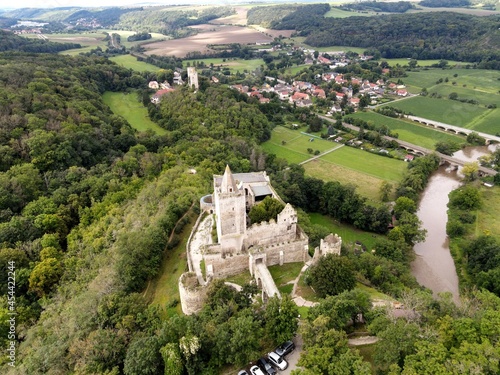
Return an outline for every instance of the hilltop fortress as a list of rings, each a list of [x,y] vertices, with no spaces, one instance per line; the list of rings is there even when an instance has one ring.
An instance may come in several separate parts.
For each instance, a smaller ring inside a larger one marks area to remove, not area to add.
[[[215,175],[213,180],[214,192],[202,198],[200,202],[202,213],[194,228],[187,245],[189,272],[182,275],[179,281],[179,287],[182,309],[186,315],[199,311],[203,305],[206,292],[206,284],[213,278],[224,278],[249,271],[261,289],[264,302],[269,297],[280,294],[267,267],[275,265],[296,262],[306,262],[311,259],[308,253],[308,237],[297,224],[297,212],[290,204],[286,204],[275,220],[255,224],[251,223],[247,215],[252,207],[268,197],[281,200],[270,184],[270,180],[265,172],[237,173],[233,174],[228,165],[223,176]],[[326,238],[316,253],[323,254],[330,252],[340,254],[341,239],[332,235]],[[202,276],[206,274],[207,282]]]

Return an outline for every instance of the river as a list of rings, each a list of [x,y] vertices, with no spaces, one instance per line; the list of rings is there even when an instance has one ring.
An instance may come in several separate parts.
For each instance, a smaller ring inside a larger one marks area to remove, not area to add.
[[[444,166],[440,167],[431,177],[427,186],[422,195],[417,214],[427,232],[427,236],[425,241],[414,246],[416,258],[411,266],[412,272],[420,284],[427,287],[433,291],[434,295],[441,292],[452,292],[455,301],[458,301],[459,294],[458,279],[454,262],[449,250],[448,238],[446,234],[447,212],[448,194],[460,186],[460,174],[456,171],[451,171]],[[493,151],[495,146],[471,147],[456,152],[453,156],[465,161],[474,161],[479,157]]]

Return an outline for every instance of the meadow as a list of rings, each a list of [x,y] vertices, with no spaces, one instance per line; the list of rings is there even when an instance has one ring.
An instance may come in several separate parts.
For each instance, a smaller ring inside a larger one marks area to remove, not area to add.
[[[392,131],[398,133],[398,139],[423,147],[434,150],[436,142],[449,142],[464,143],[465,139],[462,137],[434,129],[434,128],[419,125],[412,121],[397,119],[389,117],[373,112],[358,112],[351,115],[349,117],[359,118],[365,121],[370,122],[377,126],[385,125]]]
[[[137,95],[134,93],[110,92],[105,92],[103,95],[103,100],[105,104],[109,106],[114,113],[123,117],[128,121],[133,128],[139,131],[153,130],[155,132],[160,135],[166,134],[167,131],[149,119],[147,110],[142,103],[138,101]]]
[[[292,130],[278,125],[271,133],[271,139],[262,144],[262,147],[266,152],[275,154],[279,157],[284,158],[291,163],[300,163],[312,157],[314,155],[309,154],[307,150],[309,148],[323,152],[338,146],[337,144],[315,137],[313,142],[309,141],[312,137],[301,133],[299,130]]]
[[[370,153],[360,149],[346,146],[321,157],[321,160],[326,162],[344,167],[378,179],[394,182],[398,182],[401,178],[403,173],[406,169],[407,165],[404,161]]]
[[[477,236],[485,234],[490,234],[496,237],[500,241],[500,215],[498,214],[500,211],[500,189],[498,186],[491,188],[483,186],[480,189],[483,202],[481,209],[477,211],[477,215],[475,235]]]
[[[233,73],[240,72],[251,72],[258,68],[262,65],[264,65],[264,61],[261,59],[252,59],[248,60],[233,58],[205,58],[203,59],[191,59],[183,60],[183,67],[192,66],[195,62],[198,63],[203,62],[207,66],[214,65],[214,67],[220,66],[222,69],[227,68]]]
[[[161,69],[148,63],[142,61],[138,61],[136,57],[126,54],[128,55],[119,55],[110,57],[109,60],[113,61],[118,64],[126,68],[141,72],[150,71],[155,72]]]

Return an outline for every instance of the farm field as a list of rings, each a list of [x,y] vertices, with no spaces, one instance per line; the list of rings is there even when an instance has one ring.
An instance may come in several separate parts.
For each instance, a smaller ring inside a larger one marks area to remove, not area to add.
[[[486,133],[495,134],[500,133],[500,72],[491,70],[469,69],[432,69],[415,72],[408,72],[408,77],[404,77],[403,82],[407,84],[410,92],[419,93],[424,86],[430,94],[435,93],[447,99],[419,98],[420,102],[425,101],[424,105],[411,106],[411,111],[417,115]],[[451,92],[456,92],[459,98],[476,100],[480,104],[474,105],[447,100],[448,96]],[[395,104],[400,109],[399,105],[405,106],[411,104],[407,102],[418,99],[414,98]],[[498,108],[486,109],[487,105],[496,105]],[[437,85],[439,79],[444,81]]]
[[[272,38],[251,28],[235,26],[214,26],[215,31],[206,31],[186,38],[176,39],[153,43],[144,45],[147,54],[166,55],[174,55],[178,57],[185,57],[188,52],[198,51],[205,53],[212,51],[206,46],[209,44],[221,44],[232,43],[236,41],[243,44],[251,44],[260,41],[272,41]]]
[[[114,56],[109,58],[109,60],[113,61],[119,65],[123,66],[126,68],[135,70],[141,72],[150,71],[154,72],[160,70],[160,68],[148,63],[137,60],[134,56],[130,55],[120,55]]]
[[[219,58],[206,58],[204,59],[191,59],[183,61],[183,66],[187,67],[189,62],[191,67],[196,62],[203,62],[208,67],[211,63],[215,66],[221,66],[221,68],[228,68],[233,73],[238,71],[243,72],[246,70],[249,72],[253,71],[262,65],[264,65],[264,61],[261,59],[253,59],[249,60],[239,59],[225,58],[227,59]]]
[[[436,81],[441,78],[443,79],[448,78],[450,82],[446,83],[444,82],[438,85],[447,85],[452,86],[453,80],[457,83],[456,87],[463,87],[464,84],[468,89],[487,92],[494,94],[498,94],[500,89],[500,71],[477,69],[472,69],[454,68],[452,69],[429,69],[416,72],[407,72],[408,76],[402,78],[405,84],[421,88],[426,87],[428,90],[432,87],[436,85]],[[419,59],[418,64],[422,63]],[[456,73],[457,77],[453,77]]]
[[[407,113],[411,113],[417,116],[465,128],[470,128],[471,123],[478,117],[486,114],[490,110],[476,105],[445,99],[439,99],[421,96],[411,98],[386,104],[389,106],[401,109]]]
[[[376,125],[386,125],[390,130],[398,133],[399,139],[413,144],[433,150],[436,143],[442,141],[450,141],[458,143],[462,143],[466,140],[462,137],[441,131],[435,130],[433,128],[415,124],[415,123],[389,117],[373,112],[358,112],[349,116],[367,121],[371,121]]]
[[[109,106],[114,113],[123,117],[129,122],[132,127],[139,131],[145,131],[150,129],[160,135],[165,134],[167,131],[149,119],[147,109],[138,101],[135,93],[130,93],[128,94],[120,92],[105,92],[103,95],[103,100],[105,104]]]

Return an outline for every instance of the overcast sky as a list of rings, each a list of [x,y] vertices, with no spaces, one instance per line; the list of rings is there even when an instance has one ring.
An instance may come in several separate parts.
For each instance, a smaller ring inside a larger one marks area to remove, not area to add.
[[[56,7],[77,6],[93,7],[110,6],[123,6],[135,4],[140,4],[144,5],[149,4],[166,4],[170,5],[175,4],[211,4],[218,3],[230,5],[231,1],[227,0],[16,0],[0,0],[0,8],[6,9],[7,8],[21,8],[25,7],[46,8]]]

